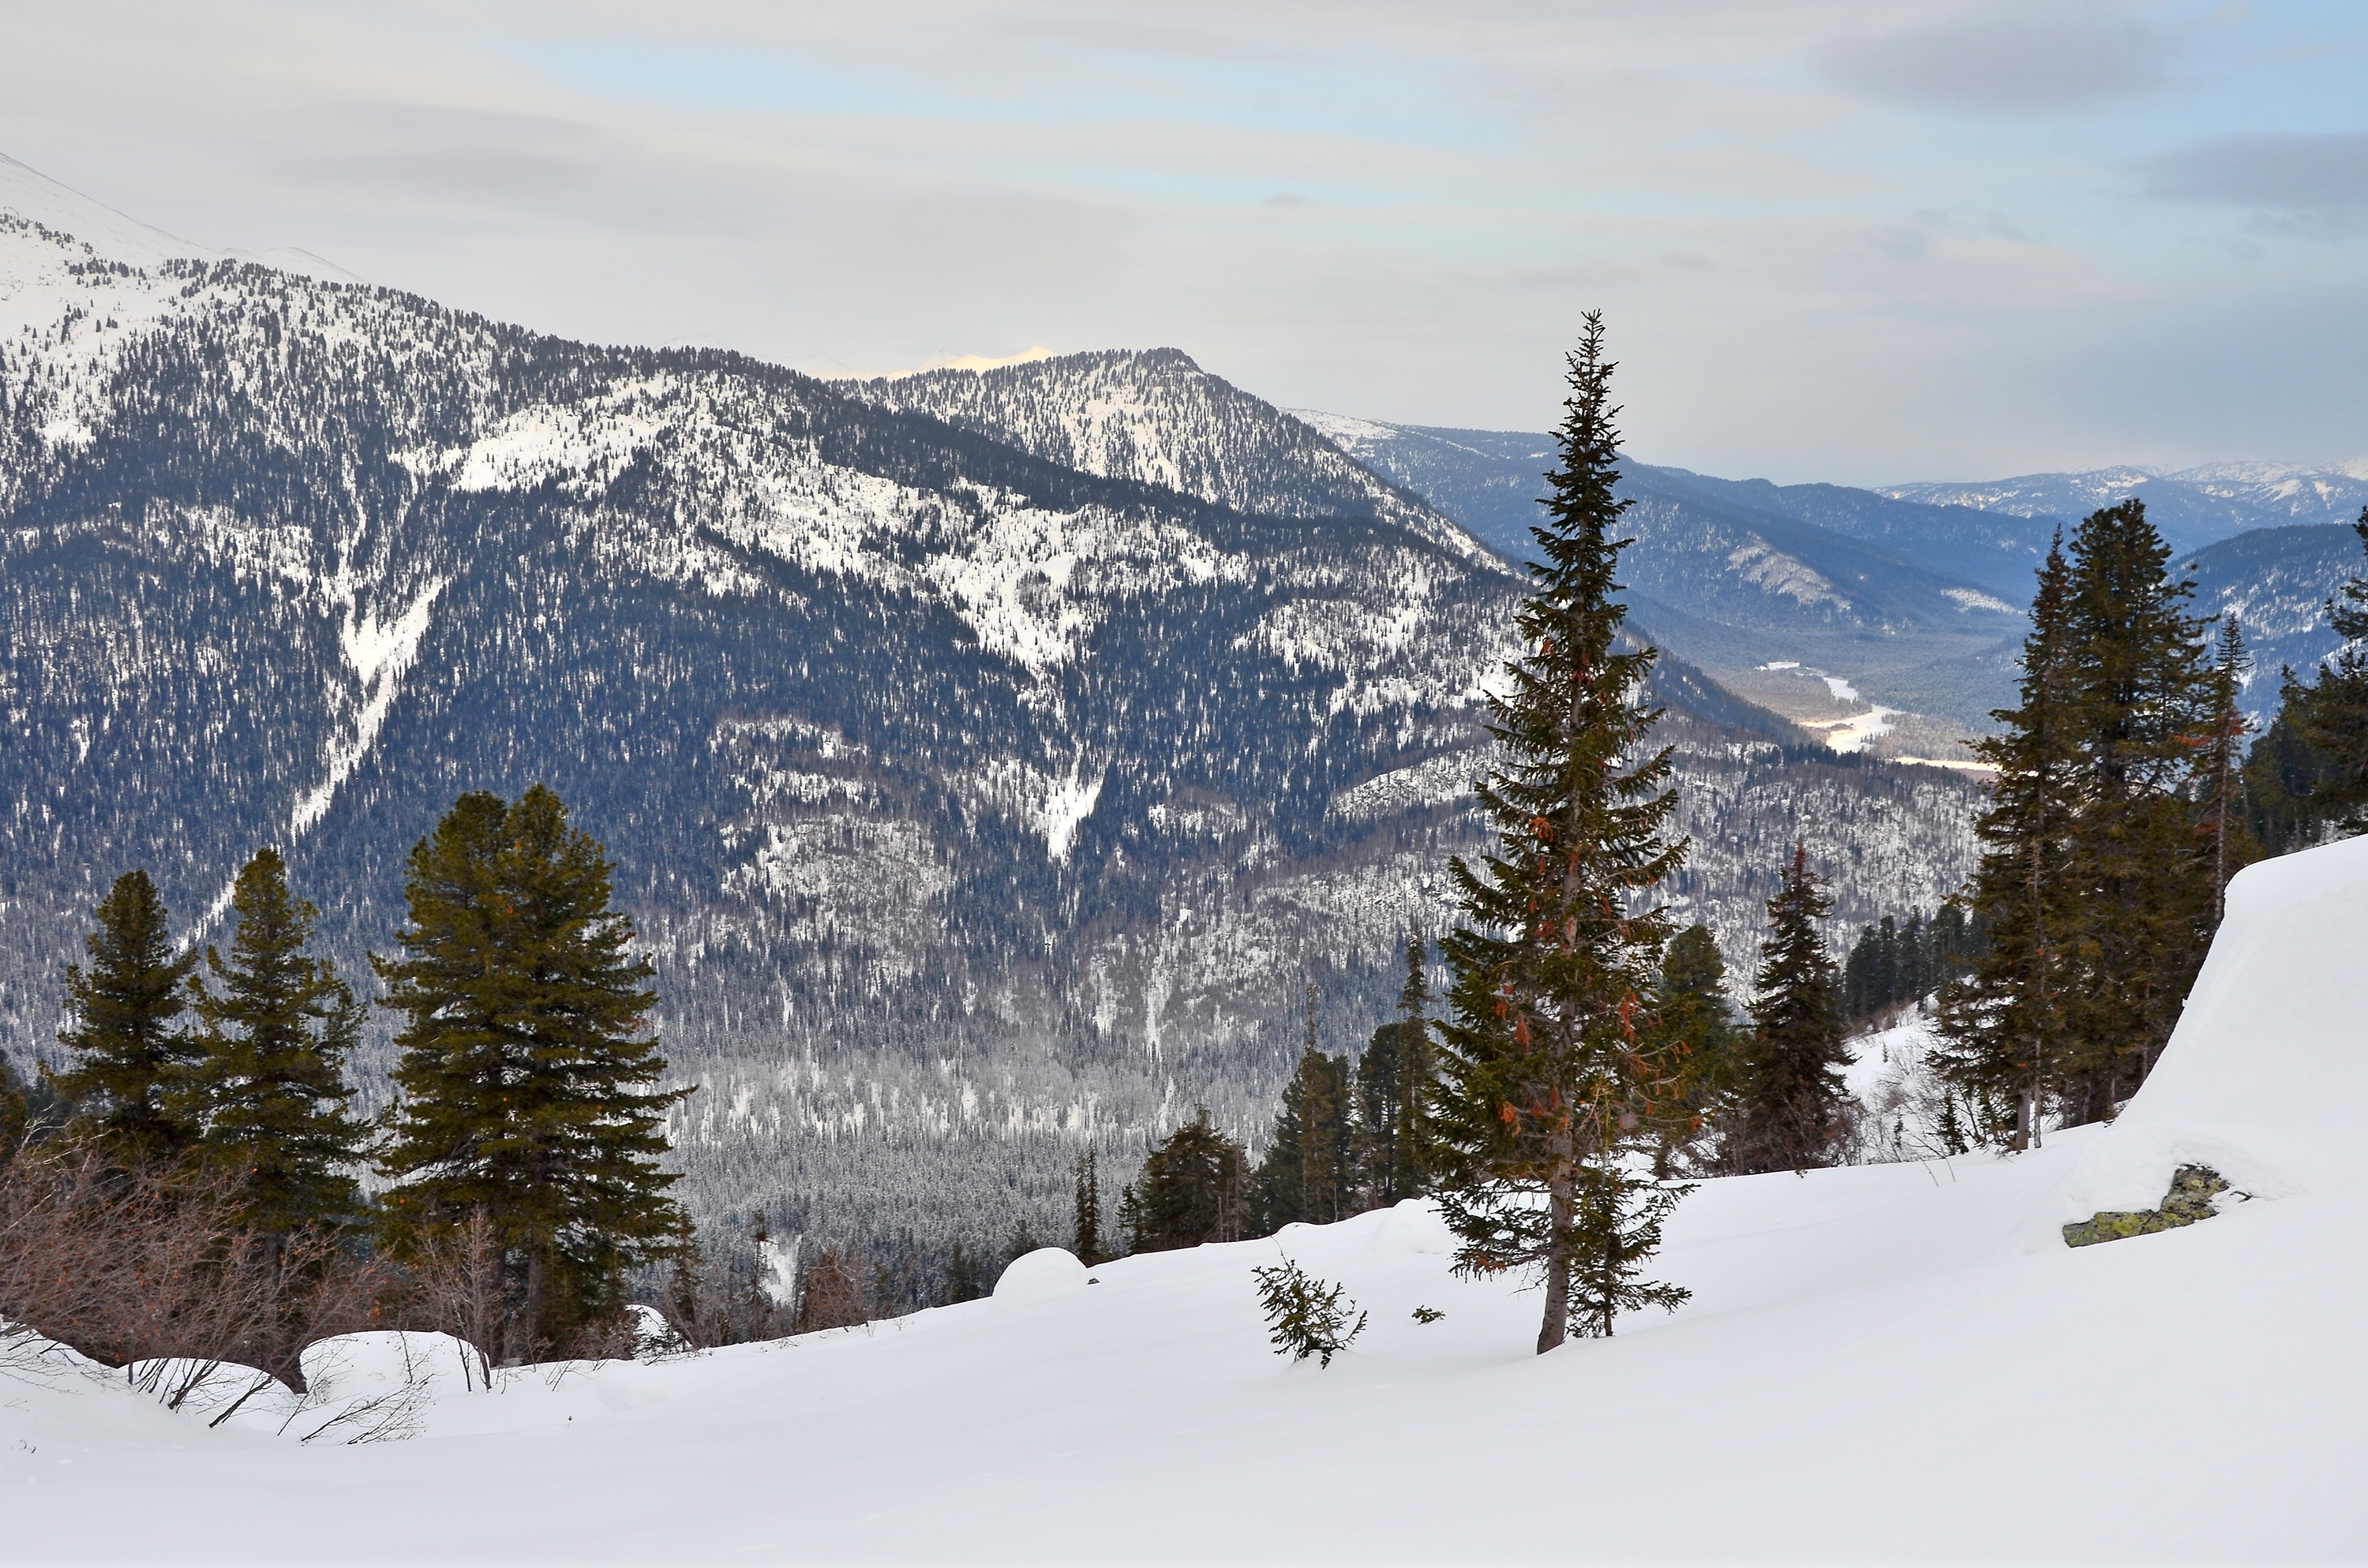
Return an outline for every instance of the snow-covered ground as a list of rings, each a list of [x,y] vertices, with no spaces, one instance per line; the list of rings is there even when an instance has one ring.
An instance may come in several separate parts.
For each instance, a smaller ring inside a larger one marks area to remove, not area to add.
[[[1694,1290],[1686,1308],[1534,1358],[1535,1295],[1449,1277],[1448,1237],[1418,1204],[1258,1242],[1137,1257],[1084,1272],[1039,1256],[1001,1297],[855,1330],[653,1363],[528,1370],[484,1392],[451,1369],[405,1421],[411,1440],[331,1446],[359,1420],[304,1444],[281,1410],[243,1414],[221,1426],[71,1370],[0,1385],[0,1552],[10,1561],[1336,1560],[2355,1561],[2368,1551],[2368,1355],[2358,1324],[2368,1268],[2368,838],[2248,869],[2179,1030],[2154,1077],[2114,1126],[2052,1135],[2044,1151],[1704,1182],[1677,1210],[1658,1273]],[[1372,1325],[1328,1370],[1281,1363],[1267,1347],[1249,1270],[1284,1253],[1349,1288]],[[2152,1207],[2186,1162],[2211,1164],[2243,1194],[2192,1228],[2069,1251],[2059,1226],[2100,1210]],[[349,1346],[313,1409],[392,1386],[384,1342]]]

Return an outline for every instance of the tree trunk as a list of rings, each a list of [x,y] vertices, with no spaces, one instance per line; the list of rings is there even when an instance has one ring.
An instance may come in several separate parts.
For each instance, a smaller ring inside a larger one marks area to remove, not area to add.
[[[1548,1184],[1551,1230],[1544,1262],[1544,1301],[1543,1317],[1536,1349],[1541,1355],[1561,1345],[1566,1336],[1572,1259],[1569,1251],[1568,1233],[1574,1219],[1574,1187],[1572,1164],[1565,1150],[1559,1158]]]

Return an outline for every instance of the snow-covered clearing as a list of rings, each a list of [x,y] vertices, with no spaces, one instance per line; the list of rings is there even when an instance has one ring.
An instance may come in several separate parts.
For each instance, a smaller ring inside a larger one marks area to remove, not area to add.
[[[1678,1210],[1658,1273],[1695,1291],[1686,1309],[1534,1358],[1535,1296],[1448,1276],[1447,1237],[1419,1205],[1256,1242],[1144,1256],[1083,1272],[1039,1258],[1004,1297],[849,1331],[670,1360],[529,1371],[485,1393],[447,1377],[417,1410],[412,1440],[330,1448],[241,1417],[219,1428],[78,1374],[0,1383],[0,1492],[11,1561],[1335,1560],[2354,1561],[2368,1550],[2362,1299],[2368,1289],[2368,844],[2364,838],[2248,869],[2175,1039],[2149,1084],[2112,1127],[2051,1135],[2044,1151],[1704,1182]],[[1249,1270],[1284,1252],[1349,1290],[1372,1325],[1328,1371],[1281,1363],[1267,1347]],[[2186,1162],[2208,1163],[2250,1198],[2191,1228],[2071,1251],[2059,1227],[2100,1210],[2150,1208]]]

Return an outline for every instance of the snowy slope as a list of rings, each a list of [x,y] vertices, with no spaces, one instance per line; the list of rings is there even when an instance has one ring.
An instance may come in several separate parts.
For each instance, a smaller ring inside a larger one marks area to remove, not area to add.
[[[1534,1295],[1448,1277],[1445,1234],[1419,1205],[1249,1243],[1130,1259],[1080,1276],[1038,1267],[1033,1290],[861,1329],[654,1364],[518,1374],[492,1394],[444,1389],[411,1442],[330,1449],[236,1425],[215,1433],[85,1380],[17,1381],[0,1399],[0,1484],[17,1561],[1304,1561],[2279,1562],[2356,1560],[2368,1535],[2359,1415],[2368,1389],[2356,1304],[2368,1286],[2368,1160],[2355,1126],[2368,1086],[2368,838],[2248,869],[2162,1065],[2115,1126],[2054,1137],[2043,1152],[1709,1181],[1679,1206],[1658,1271],[1695,1292],[1684,1310],[1533,1358]],[[1369,1333],[1328,1371],[1281,1364],[1266,1348],[1248,1270],[1285,1250],[1372,1310]],[[2251,1196],[2194,1228],[2071,1251],[2058,1230],[2096,1209],[2156,1203],[2178,1163],[2208,1159]]]
[[[195,244],[135,220],[43,175],[18,161],[0,153],[0,210],[81,241],[98,258],[133,267],[151,267],[173,260],[210,261],[242,260],[325,281],[359,282],[358,276],[320,256],[297,247],[226,250]]]

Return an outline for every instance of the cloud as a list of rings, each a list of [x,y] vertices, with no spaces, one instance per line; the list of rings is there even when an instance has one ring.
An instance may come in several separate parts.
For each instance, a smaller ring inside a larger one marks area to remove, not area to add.
[[[1846,90],[1913,107],[1975,116],[2019,117],[2091,112],[2151,94],[2169,85],[2176,50],[2162,30],[2139,21],[2048,20],[2025,22],[1984,20],[1914,31],[1833,40],[1816,51],[1816,62],[1826,78]]]
[[[2350,231],[2368,222],[2368,132],[2344,133],[2259,133],[2218,137],[2148,159],[2137,165],[2148,194],[2165,199],[2249,208],[2260,215],[2264,227],[2308,232]]]

